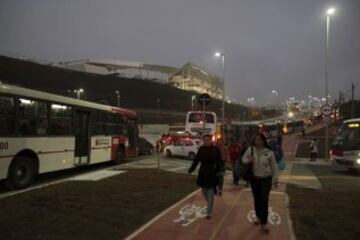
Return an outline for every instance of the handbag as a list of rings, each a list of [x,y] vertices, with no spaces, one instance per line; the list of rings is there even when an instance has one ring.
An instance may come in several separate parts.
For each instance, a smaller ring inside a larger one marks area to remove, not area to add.
[[[239,161],[239,174],[240,178],[241,178],[246,181],[250,181],[251,178],[253,173],[252,170],[252,162],[246,163],[241,162],[243,161]],[[251,147],[251,157],[253,157],[253,147]]]
[[[286,166],[286,164],[284,160],[285,159],[282,159],[278,162],[277,163],[278,169],[280,170],[284,170]]]

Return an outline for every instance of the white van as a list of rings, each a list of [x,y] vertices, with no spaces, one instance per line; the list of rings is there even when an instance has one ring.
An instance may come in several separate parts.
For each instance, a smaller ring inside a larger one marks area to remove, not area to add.
[[[360,169],[360,117],[355,119],[350,119],[344,121],[339,129],[331,148],[330,155],[332,161],[337,164],[342,165],[350,169]]]

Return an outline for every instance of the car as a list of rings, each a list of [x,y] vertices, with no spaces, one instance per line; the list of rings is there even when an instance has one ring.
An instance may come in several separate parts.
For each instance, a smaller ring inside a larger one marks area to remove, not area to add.
[[[139,150],[137,151],[139,151],[139,155],[148,155],[153,153],[154,149],[154,148],[153,144],[152,144],[144,138],[140,137],[138,139],[138,143],[137,145]]]
[[[340,127],[337,133],[334,141],[331,148],[330,155],[330,159],[333,163],[344,166],[351,170],[360,170],[360,118],[356,118],[358,119],[353,119],[345,120]]]
[[[166,132],[163,134],[161,136],[157,144],[159,144],[158,149],[159,152],[163,152],[165,147],[168,145],[172,144],[177,141],[183,139],[191,139],[191,134],[188,132],[179,131],[177,132]]]
[[[191,160],[194,160],[201,143],[201,141],[197,139],[182,139],[175,141],[167,146],[165,147],[164,152],[167,157],[178,156],[186,157],[187,158]]]

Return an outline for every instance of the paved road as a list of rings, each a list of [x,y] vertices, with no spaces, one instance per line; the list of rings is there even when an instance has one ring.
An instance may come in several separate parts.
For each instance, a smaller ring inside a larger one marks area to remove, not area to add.
[[[313,171],[320,181],[324,188],[332,190],[332,189],[337,190],[353,189],[360,190],[360,172],[353,172],[348,170],[348,169],[341,166],[333,165],[308,165],[312,172]]]
[[[168,158],[163,155],[164,154],[159,154],[159,159],[160,169],[173,172],[182,173],[187,173],[188,169],[189,169],[192,162],[192,161],[189,160],[184,158]],[[136,161],[133,161],[119,165],[114,168],[118,169],[139,168],[157,168],[158,166],[158,156],[156,152],[155,154],[138,158]]]

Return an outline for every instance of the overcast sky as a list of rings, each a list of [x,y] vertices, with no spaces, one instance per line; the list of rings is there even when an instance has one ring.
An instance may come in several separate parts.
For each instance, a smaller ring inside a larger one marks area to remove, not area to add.
[[[245,102],[247,98],[254,97],[258,104],[280,102],[291,96],[304,99],[309,95],[321,97],[325,96],[325,11],[330,6],[335,6],[338,12],[331,18],[330,31],[329,74],[329,92],[333,98],[338,96],[338,90],[344,90],[349,97],[352,82],[357,85],[357,95],[360,96],[360,0],[218,0],[25,0],[0,0],[0,54],[27,57],[45,61],[57,61],[90,58],[107,58],[173,66],[179,67],[189,60],[215,74],[221,75],[221,62],[212,56],[215,49],[225,52],[226,78],[226,93],[233,99]],[[276,89],[279,93],[279,97],[271,96],[271,89]]]

